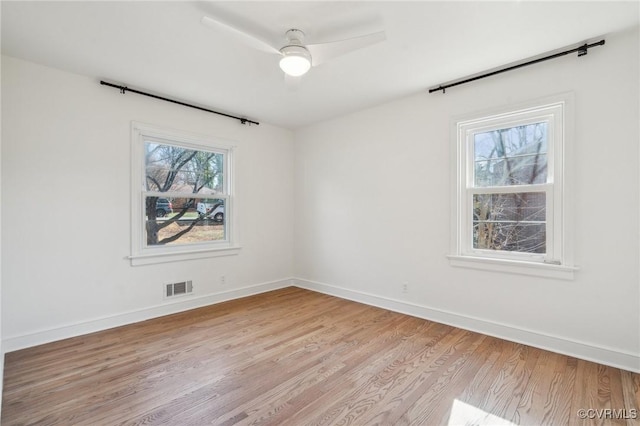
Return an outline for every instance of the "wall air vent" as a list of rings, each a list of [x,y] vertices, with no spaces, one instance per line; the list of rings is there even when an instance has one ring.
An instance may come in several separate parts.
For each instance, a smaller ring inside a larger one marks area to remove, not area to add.
[[[189,294],[193,292],[193,287],[192,282],[192,280],[185,281],[167,284],[165,286],[165,298],[174,297]]]

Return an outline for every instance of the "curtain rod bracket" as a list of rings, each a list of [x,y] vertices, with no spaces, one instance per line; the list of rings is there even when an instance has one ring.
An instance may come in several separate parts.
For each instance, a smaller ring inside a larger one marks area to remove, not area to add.
[[[584,56],[588,54],[588,46],[585,42],[585,44],[579,48],[578,53],[578,57]]]

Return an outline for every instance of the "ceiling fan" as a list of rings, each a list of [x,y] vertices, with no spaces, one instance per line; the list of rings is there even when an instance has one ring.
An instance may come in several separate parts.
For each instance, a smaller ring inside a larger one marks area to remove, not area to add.
[[[360,49],[385,40],[386,36],[384,30],[352,38],[322,43],[310,44],[304,44],[305,35],[302,30],[293,28],[286,31],[285,35],[286,41],[283,46],[279,47],[257,35],[217,19],[206,16],[200,21],[205,25],[226,32],[248,46],[269,53],[281,56],[279,64],[288,79],[292,76],[296,80],[307,72],[312,66],[316,66],[338,56]]]

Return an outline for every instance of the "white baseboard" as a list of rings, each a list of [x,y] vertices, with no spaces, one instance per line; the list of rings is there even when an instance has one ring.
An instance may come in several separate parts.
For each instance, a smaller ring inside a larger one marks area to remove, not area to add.
[[[95,332],[180,312],[278,289],[288,287],[293,285],[291,278],[275,281],[257,284],[202,296],[184,296],[173,302],[141,309],[62,326],[43,330],[32,333],[4,338],[2,342],[3,353],[9,352],[51,342]]]
[[[292,286],[298,287],[386,309],[511,341],[634,372],[640,373],[640,355],[544,333],[437,309],[332,285],[299,278],[294,278],[263,283],[198,297],[184,297],[177,301],[147,308],[48,329],[28,334],[8,337],[2,340],[2,353],[9,352],[55,341],[78,336],[214,304]]]
[[[298,287],[370,305],[468,330],[514,342],[523,344],[558,353],[634,372],[640,374],[640,355],[594,344],[582,342],[563,337],[517,327],[508,324],[500,323],[428,307],[377,295],[304,279],[294,278],[293,283]]]

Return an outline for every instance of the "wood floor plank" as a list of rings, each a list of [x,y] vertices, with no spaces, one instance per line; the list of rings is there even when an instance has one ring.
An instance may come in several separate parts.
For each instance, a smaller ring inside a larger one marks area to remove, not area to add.
[[[360,418],[370,413],[373,407],[381,408],[385,406],[385,399],[392,399],[400,387],[406,393],[412,393],[414,388],[420,389],[426,387],[425,382],[433,383],[440,374],[448,369],[454,359],[458,359],[458,352],[463,351],[471,344],[471,336],[465,332],[457,333],[462,330],[455,330],[432,347],[428,347],[409,356],[393,359],[376,374],[368,380],[360,382],[358,386],[351,392],[343,397],[341,401],[330,406],[332,417],[324,416],[319,424],[326,424],[331,422],[335,419],[347,419],[350,424],[366,424],[366,421]]]
[[[637,419],[640,418],[640,374],[635,374],[628,371],[621,370],[620,373],[621,377],[621,381],[625,411],[627,426],[637,425]]]
[[[446,361],[440,365],[437,371],[415,388],[399,385],[394,390],[386,399],[386,406],[383,400],[379,407],[374,410],[370,410],[364,423],[373,422],[371,423],[395,424],[399,423],[434,424],[435,412],[442,409],[442,403],[445,399],[444,405],[449,405],[448,390],[450,385],[456,381],[457,376],[463,374],[463,367],[487,337],[473,333],[469,333],[466,343],[453,345]],[[392,408],[385,413],[387,407]],[[424,375],[423,369],[420,376]]]
[[[640,412],[640,375],[588,362],[338,298],[292,287],[6,354],[1,418],[3,425],[225,425],[446,425],[450,423],[529,425],[637,425]],[[578,409],[592,409],[591,418],[579,418]]]
[[[518,424],[546,424],[547,414],[547,409],[549,405],[549,401],[553,399],[552,393],[556,389],[553,372],[556,370],[559,359],[557,355],[550,352],[542,351],[533,370],[531,378],[527,389],[520,398],[520,402],[511,419],[514,422]]]
[[[450,378],[450,382],[439,389],[440,395],[434,398],[429,390],[407,410],[402,413],[393,413],[384,419],[384,423],[392,419],[396,422],[410,424],[448,424],[454,405],[458,399],[464,400],[466,395],[472,395],[475,391],[475,386],[479,382],[478,378],[482,378],[493,365],[499,356],[496,350],[497,339],[480,335],[480,344],[466,360],[457,366]],[[452,399],[449,391],[455,389],[465,389]],[[414,410],[421,410],[414,419]]]
[[[311,394],[305,396],[308,400],[291,400],[292,409],[280,416],[284,420],[293,424],[300,422],[320,424],[329,421],[334,417],[337,408],[330,409],[326,407],[337,401],[344,401],[349,394],[354,392],[364,384],[374,380],[377,374],[382,371],[398,357],[412,350],[416,345],[415,341],[407,339],[390,323],[385,328],[381,339],[368,340],[366,344],[345,354],[345,361],[347,367],[340,376],[335,376],[315,388]],[[436,324],[424,324],[436,331],[430,338],[430,342],[434,342],[446,336],[450,328]],[[404,316],[397,316],[395,320],[405,322]],[[304,408],[300,410],[299,403],[304,403]]]

